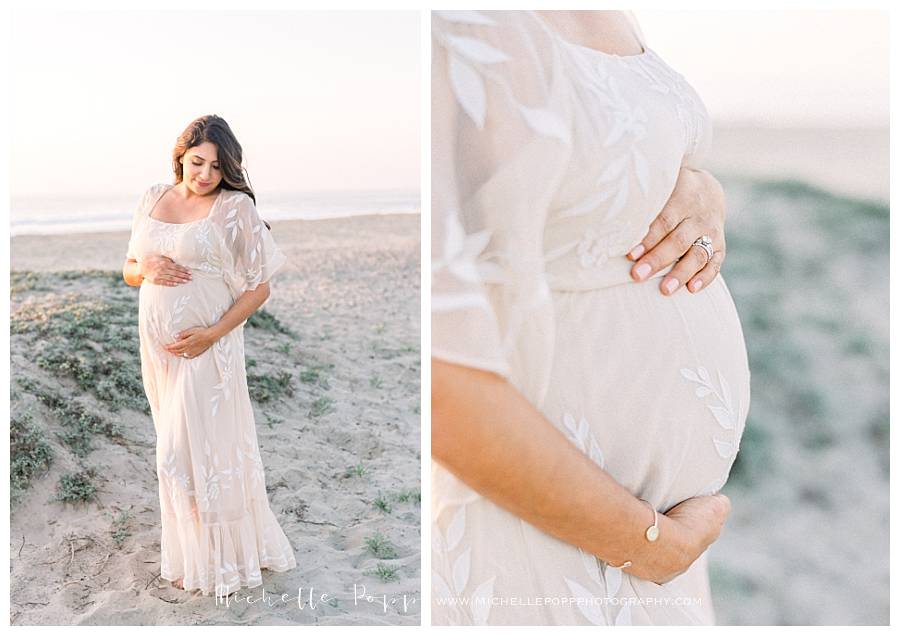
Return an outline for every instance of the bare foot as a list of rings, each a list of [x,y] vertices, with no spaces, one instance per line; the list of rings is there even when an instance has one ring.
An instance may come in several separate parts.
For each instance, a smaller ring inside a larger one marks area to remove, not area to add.
[[[180,589],[184,589],[183,586],[183,578],[180,578],[172,582],[173,587]]]

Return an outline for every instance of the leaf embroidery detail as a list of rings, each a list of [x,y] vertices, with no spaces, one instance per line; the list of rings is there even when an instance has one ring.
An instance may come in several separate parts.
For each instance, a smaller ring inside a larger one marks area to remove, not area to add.
[[[564,413],[562,419],[565,430],[578,448],[602,468],[605,468],[605,460],[600,446],[593,434],[590,431],[590,426],[586,419],[582,416],[578,423],[570,413]]]
[[[504,52],[489,45],[476,38],[461,36],[448,35],[447,40],[453,51],[473,62],[489,65],[507,61],[510,59]]]
[[[441,40],[447,52],[448,81],[458,104],[479,130],[483,130],[486,118],[487,96],[485,77],[489,78],[500,86],[504,98],[509,100],[528,126],[539,135],[557,139],[567,145],[571,145],[571,132],[568,126],[551,108],[526,106],[518,101],[513,92],[500,75],[489,73],[481,67],[489,67],[512,59],[507,53],[475,37],[457,35],[434,28],[431,32]],[[494,24],[490,19],[477,12],[442,12],[436,14],[449,22],[476,24]]]
[[[478,129],[483,129],[486,116],[486,92],[482,78],[474,68],[450,51],[448,54],[449,78],[452,90],[460,106],[476,125]]]
[[[567,145],[571,143],[571,136],[569,130],[559,116],[548,109],[538,108],[528,108],[519,104],[519,110],[522,114],[527,124],[536,132],[544,136],[553,137],[558,139]]]
[[[737,415],[733,409],[731,391],[726,379],[720,370],[716,372],[721,392],[712,384],[709,372],[704,366],[699,366],[695,371],[689,368],[681,368],[680,373],[686,380],[701,385],[694,390],[698,398],[702,398],[712,395],[719,400],[720,405],[710,404],[706,405],[721,428],[728,431],[737,432]],[[738,451],[738,445],[733,441],[714,437],[713,441],[716,452],[724,459],[732,459]]]
[[[482,13],[478,11],[463,10],[455,11],[448,10],[444,11],[434,11],[435,14],[445,20],[458,23],[478,25],[487,25],[492,26],[496,24],[493,20]]]
[[[461,505],[454,513],[444,535],[438,525],[434,526],[432,542],[433,557],[432,580],[436,598],[462,598],[468,586],[471,572],[471,547],[466,547],[464,551],[451,561],[450,552],[461,546],[465,531],[466,505]],[[470,613],[470,623],[486,625],[491,607],[490,601],[496,576],[477,585],[467,604],[453,605],[460,610],[467,609]],[[449,569],[450,585],[440,572],[447,574]]]
[[[445,270],[461,280],[473,283],[488,282],[502,282],[504,278],[502,270],[495,264],[485,260],[479,261],[479,257],[486,258],[482,253],[489,243],[491,230],[483,230],[467,235],[459,219],[458,212],[454,210],[447,213],[444,220],[445,227],[443,251],[440,257],[432,260],[432,275],[437,274]]]
[[[601,609],[601,605],[591,602],[596,595],[582,585],[571,579],[564,577],[564,578],[572,596],[581,599],[585,599],[585,602],[580,602],[576,604],[581,613],[591,624],[598,625],[608,625],[607,621]]]

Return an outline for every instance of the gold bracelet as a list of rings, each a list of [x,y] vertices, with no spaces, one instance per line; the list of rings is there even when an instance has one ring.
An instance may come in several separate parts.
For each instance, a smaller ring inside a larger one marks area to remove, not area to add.
[[[653,542],[657,540],[659,535],[658,520],[658,511],[646,500],[640,499],[638,500],[646,502],[653,510],[654,514],[654,523],[645,530],[645,537],[648,541]],[[631,565],[633,563],[629,560],[618,566],[607,564],[611,567],[618,569],[623,569]]]
[[[654,521],[652,525],[647,528],[645,532],[645,536],[648,541],[653,542],[657,540],[659,535],[658,520],[658,513],[654,506],[644,499],[640,499],[640,501],[643,501],[649,505],[653,509],[654,517]]]

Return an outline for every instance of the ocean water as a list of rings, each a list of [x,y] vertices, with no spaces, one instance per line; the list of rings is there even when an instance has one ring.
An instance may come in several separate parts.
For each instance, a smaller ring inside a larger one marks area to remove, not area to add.
[[[12,197],[10,203],[10,232],[12,236],[94,232],[130,231],[132,216],[142,194],[137,192],[134,197],[108,196],[74,196]],[[381,191],[377,192],[320,192],[270,195],[257,192],[257,209],[264,220],[271,221],[297,219],[311,220],[335,218],[369,214],[418,213],[420,208],[419,192]]]
[[[890,132],[888,127],[877,128],[776,128],[761,126],[713,124],[712,147],[705,168],[717,176],[751,177],[778,181],[791,180],[806,182],[834,194],[876,200],[886,204],[889,200],[890,180]]]

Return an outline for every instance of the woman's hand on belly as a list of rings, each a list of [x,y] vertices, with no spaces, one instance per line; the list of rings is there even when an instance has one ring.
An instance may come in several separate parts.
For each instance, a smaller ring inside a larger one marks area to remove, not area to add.
[[[718,537],[731,509],[730,499],[723,494],[692,497],[678,504],[659,516],[660,538],[667,534],[670,541],[682,548],[681,554],[674,559],[672,550],[659,550],[651,543],[646,544],[644,553],[639,555],[626,570],[631,575],[660,584],[666,583],[685,572]]]
[[[202,354],[214,344],[217,339],[212,330],[206,327],[199,326],[190,328],[180,331],[176,336],[177,340],[173,343],[162,345],[166,350],[179,357],[194,358]]]
[[[140,263],[141,267],[140,272],[144,279],[153,284],[168,286],[174,286],[192,281],[192,277],[190,269],[176,263],[171,259],[167,257],[159,255],[154,255],[148,257]]]
[[[658,514],[659,538],[651,544],[644,533],[654,517],[648,507],[570,441],[507,380],[489,371],[461,366],[432,357],[432,458],[472,489],[541,530],[615,565],[633,560],[626,572],[643,578],[665,580],[684,571],[717,535],[723,521],[724,501],[714,497],[700,497],[675,512],[672,518]]]
[[[718,273],[725,256],[726,249],[724,228],[726,209],[724,192],[718,180],[708,172],[682,166],[674,189],[663,209],[651,224],[646,236],[627,256],[636,262],[631,271],[634,280],[645,280],[680,258],[672,270],[663,277],[659,288],[664,295],[670,295],[687,283],[689,291],[696,292],[708,286]],[[703,235],[708,235],[712,242],[713,255],[709,261],[704,249],[691,243]]]

